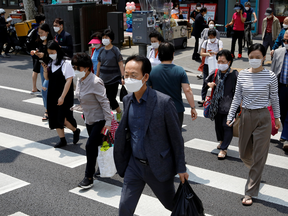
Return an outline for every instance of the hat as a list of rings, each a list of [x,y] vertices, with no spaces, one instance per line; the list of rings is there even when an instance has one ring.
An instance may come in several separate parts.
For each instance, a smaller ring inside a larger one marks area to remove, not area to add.
[[[272,11],[273,12],[272,8],[267,8],[265,14],[267,16],[271,15]]]
[[[239,6],[235,7],[234,6],[234,10],[240,10],[242,8]]]
[[[102,43],[99,38],[96,37],[92,39],[88,44],[101,44]]]

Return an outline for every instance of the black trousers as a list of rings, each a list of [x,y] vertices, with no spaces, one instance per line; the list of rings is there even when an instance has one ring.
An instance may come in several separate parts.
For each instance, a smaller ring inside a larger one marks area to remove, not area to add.
[[[218,141],[222,141],[222,143],[220,149],[223,150],[227,150],[227,149],[231,142],[233,137],[233,127],[230,127],[226,124],[227,120],[227,114],[223,114],[217,113],[215,117],[215,128],[217,139]]]
[[[164,182],[158,181],[152,172],[150,166],[140,163],[140,161],[134,158],[133,154],[131,157],[124,176],[124,183],[122,189],[120,202],[119,209],[119,216],[133,216],[140,197],[144,188],[147,183],[161,203],[162,203],[165,208],[171,211],[173,210],[173,200],[175,193],[174,181],[174,177]]]
[[[203,71],[203,83],[201,92],[202,100],[204,101],[206,97],[208,89],[210,88],[207,86],[206,79],[208,77],[209,73],[209,68],[207,64],[204,64]]]
[[[184,119],[184,112],[178,112],[178,116],[180,121],[180,125],[181,123],[180,127],[182,130],[182,127]]]
[[[234,30],[234,34],[232,36],[231,51],[231,52],[234,56],[236,41],[237,40],[238,40],[238,44],[239,54],[242,54],[242,40],[244,36],[244,31],[238,31]]]
[[[2,53],[3,47],[4,44],[7,43],[7,45],[4,51],[6,55],[8,52],[9,54],[9,51],[11,47],[11,41],[9,37],[7,36],[5,41],[1,39],[0,40],[0,55]]]
[[[287,122],[288,116],[288,87],[285,87],[287,86],[280,83],[279,84],[279,88],[278,92],[279,96],[279,100],[281,120],[282,126],[283,128],[281,136],[282,139],[288,140],[288,120]]]
[[[194,52],[192,58],[192,59],[196,59],[200,58],[200,56],[198,52],[199,42],[199,38],[197,37],[195,37],[195,43]]]
[[[103,134],[101,134],[101,131],[105,125],[106,120],[101,120],[103,121],[96,122],[92,125],[90,125],[86,124],[86,126],[89,137],[86,144],[86,152],[87,162],[86,166],[85,177],[92,178],[95,172],[96,161],[98,154],[98,146],[102,145],[102,142]]]
[[[264,46],[267,53],[268,46],[269,48],[270,46],[270,51],[271,51],[274,44],[273,40],[272,39],[272,33],[265,33],[265,35],[263,41],[263,46]]]
[[[118,88],[119,84],[118,82],[114,84],[111,84],[107,85],[105,84],[107,99],[108,98],[109,100],[111,109],[114,110],[119,107],[119,105],[116,99],[116,97],[118,93]]]

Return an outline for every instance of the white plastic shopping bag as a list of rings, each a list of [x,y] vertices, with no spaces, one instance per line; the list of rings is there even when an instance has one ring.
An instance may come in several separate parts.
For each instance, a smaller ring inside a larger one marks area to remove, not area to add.
[[[208,57],[208,62],[209,74],[213,73],[215,70],[216,69],[218,69],[218,65],[217,63],[216,56],[214,55],[210,57]]]

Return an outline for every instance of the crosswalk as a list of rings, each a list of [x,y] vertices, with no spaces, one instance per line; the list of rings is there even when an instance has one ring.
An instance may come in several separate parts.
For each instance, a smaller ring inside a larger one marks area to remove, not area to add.
[[[71,169],[74,169],[86,163],[86,159],[85,155],[73,152],[63,149],[55,149],[51,146],[43,143],[0,132],[0,147],[16,151],[22,154],[37,158],[46,162]],[[189,174],[189,181],[222,191],[242,195],[246,181],[246,178],[225,174],[215,171],[194,166],[187,164],[187,171]],[[69,190],[71,194],[101,203],[118,209],[121,191],[120,185],[105,182],[100,180],[95,180],[93,189],[85,191],[77,187]],[[0,117],[9,121],[21,122],[32,126],[36,128],[40,128],[49,130],[47,122],[42,122],[40,116],[1,107],[0,108]],[[281,206],[288,207],[288,191],[287,189],[271,185],[268,183],[261,183],[259,195],[257,199],[270,203],[276,204]],[[143,194],[136,209],[135,214],[142,216],[158,215],[163,216],[172,214],[162,206],[158,199],[150,195]],[[0,195],[14,191],[33,183],[27,182],[4,173],[0,172]],[[185,142],[186,149],[195,150],[208,153],[216,154],[220,151],[216,149],[218,143],[196,138],[194,138]],[[284,156],[280,156],[276,154],[269,153],[266,165],[279,169],[288,169],[288,158]],[[23,99],[21,103],[25,106],[25,104],[32,104],[36,106],[43,106],[42,98],[32,96],[28,99]],[[30,94],[30,91],[0,85],[1,90],[16,92],[22,94]],[[228,156],[232,158],[239,159],[239,154],[238,147],[234,146],[229,146]],[[83,123],[78,126],[81,130],[81,136],[87,138],[88,136],[87,131]],[[200,90],[203,85],[191,84],[191,88],[195,90]],[[203,110],[197,109],[199,119],[203,117]],[[19,211],[11,215],[19,216],[22,215],[28,215]],[[185,115],[191,115],[190,109],[185,109]],[[194,95],[195,100],[201,100],[200,95]],[[275,139],[279,139],[279,134],[270,138]],[[71,133],[71,131],[65,130],[66,133]],[[182,98],[185,99],[184,93]]]

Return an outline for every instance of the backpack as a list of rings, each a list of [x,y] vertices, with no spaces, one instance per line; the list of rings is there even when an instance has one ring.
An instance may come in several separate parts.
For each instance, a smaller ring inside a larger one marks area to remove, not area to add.
[[[38,34],[37,29],[38,28],[31,28],[28,32],[28,34],[26,40],[26,48],[29,53],[32,50],[36,49],[37,45],[37,43],[35,42],[37,39]]]

